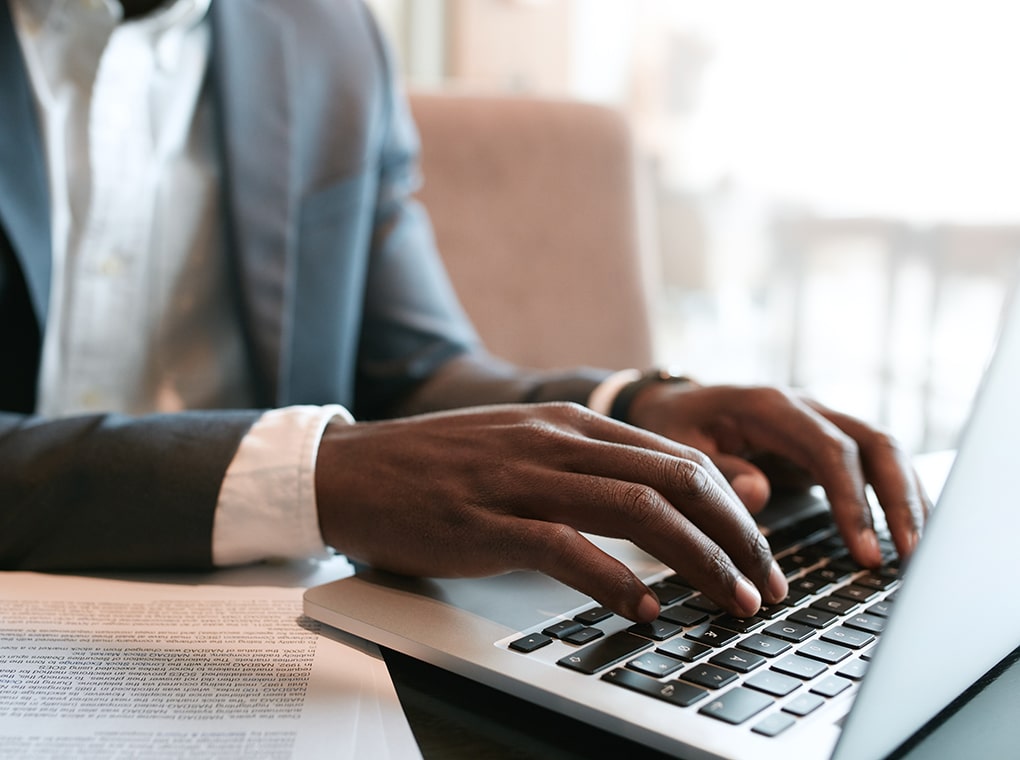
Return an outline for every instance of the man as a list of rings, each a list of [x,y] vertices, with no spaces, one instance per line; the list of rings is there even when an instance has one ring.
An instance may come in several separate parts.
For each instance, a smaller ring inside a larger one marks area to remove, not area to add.
[[[791,464],[824,486],[852,555],[868,566],[881,561],[863,486],[875,486],[901,555],[910,553],[925,522],[926,501],[903,453],[884,435],[859,422],[776,389],[703,387],[673,378],[589,369],[539,374],[499,362],[484,352],[449,288],[422,213],[410,198],[416,183],[416,137],[371,16],[357,0],[230,0],[5,0],[0,9],[0,367],[0,566],[11,568],[202,567],[321,552],[325,546],[398,573],[475,576],[526,567],[546,572],[634,620],[651,620],[658,601],[632,573],[589,543],[579,531],[628,537],[663,560],[731,612],[745,616],[786,596],[786,583],[751,517],[768,499],[770,481],[749,459],[762,453]]]

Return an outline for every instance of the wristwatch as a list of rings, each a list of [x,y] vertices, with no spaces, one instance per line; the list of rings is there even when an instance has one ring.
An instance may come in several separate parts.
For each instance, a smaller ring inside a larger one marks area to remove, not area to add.
[[[651,385],[666,383],[671,384],[685,384],[694,382],[690,377],[674,374],[664,369],[653,369],[644,373],[637,379],[622,387],[612,402],[608,416],[621,422],[629,422],[630,407],[638,394],[645,388]]]

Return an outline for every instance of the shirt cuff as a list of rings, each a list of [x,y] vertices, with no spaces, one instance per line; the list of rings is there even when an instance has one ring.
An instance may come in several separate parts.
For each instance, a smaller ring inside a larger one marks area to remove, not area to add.
[[[337,405],[321,406],[296,406],[266,411],[244,436],[224,478],[214,516],[212,547],[213,564],[219,566],[241,564],[265,560],[330,556],[319,531],[314,484],[315,465],[320,441],[328,423],[338,418],[353,425],[354,419],[344,407]]]

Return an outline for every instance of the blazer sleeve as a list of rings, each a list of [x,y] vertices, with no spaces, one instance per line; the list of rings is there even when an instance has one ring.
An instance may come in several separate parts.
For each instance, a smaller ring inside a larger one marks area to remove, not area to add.
[[[247,412],[194,412],[136,417],[113,415],[79,416],[53,420],[0,412],[0,568],[29,570],[84,569],[202,569],[210,567],[213,515],[222,479],[241,439],[261,413]]]
[[[366,276],[357,376],[355,414],[359,419],[386,417],[393,404],[453,356],[481,349],[480,340],[458,299],[441,260],[427,213],[414,196],[421,184],[419,139],[404,91],[393,74],[391,57],[386,43],[373,24],[375,47],[383,90],[376,201],[370,255]]]

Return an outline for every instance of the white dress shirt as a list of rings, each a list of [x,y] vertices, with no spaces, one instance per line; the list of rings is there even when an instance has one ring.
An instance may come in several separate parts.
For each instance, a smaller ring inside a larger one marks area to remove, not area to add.
[[[147,17],[122,22],[122,7],[114,0],[13,0],[14,17],[39,112],[47,162],[52,214],[53,266],[49,312],[43,343],[37,411],[46,417],[107,410],[131,414],[249,406],[253,397],[239,319],[233,308],[222,241],[219,177],[211,102],[203,87],[209,61],[210,31],[205,19],[211,0],[174,0]],[[299,407],[265,413],[242,442],[221,489],[214,522],[213,559],[217,565],[323,553],[315,508],[314,469],[318,442],[327,423],[336,416],[354,422],[342,407]]]

